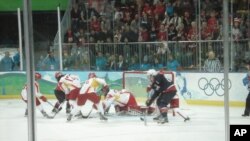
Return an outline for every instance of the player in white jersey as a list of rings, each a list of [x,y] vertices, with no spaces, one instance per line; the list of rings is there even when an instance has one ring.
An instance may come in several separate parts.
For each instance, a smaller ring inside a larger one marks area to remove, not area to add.
[[[71,109],[70,108],[69,100],[67,99],[66,98],[65,93],[68,93],[69,91],[67,87],[64,87],[63,83],[59,81],[62,80],[60,79],[66,75],[64,74],[63,74],[60,72],[56,72],[55,75],[55,77],[57,81],[58,82],[56,87],[54,91],[54,93],[57,99],[57,102],[56,102],[52,111],[52,112],[54,116],[61,110],[64,103],[66,100],[66,113],[69,114]]]
[[[47,118],[51,118],[45,111],[40,100],[44,102],[47,102],[47,98],[41,94],[40,89],[39,83],[37,82],[40,78],[41,80],[41,74],[36,72],[35,75],[35,90],[36,102],[36,106],[40,111],[43,115],[43,116]],[[27,87],[28,87],[26,83],[23,89],[22,88],[21,95],[22,99],[26,104],[27,102]],[[29,115],[28,114],[28,111],[26,107],[25,116]]]
[[[143,113],[144,109],[140,106],[138,105],[136,100],[133,94],[130,92],[124,89],[122,90],[121,91],[107,88],[106,89],[102,89],[103,94],[104,92],[105,99],[103,103],[103,105],[106,113],[109,109],[112,103],[114,105],[116,113],[123,114],[136,115],[140,115]],[[148,112],[148,114],[150,114],[154,112],[155,108],[151,107],[149,107]]]
[[[108,119],[104,116],[104,112],[102,104],[100,101],[101,97],[97,94],[97,90],[101,87],[107,87],[107,83],[106,82],[104,79],[98,78],[96,77],[95,73],[89,73],[88,77],[88,81],[87,79],[82,86],[78,97],[77,98],[77,107],[73,109],[72,110],[71,114],[69,115],[67,120],[70,121],[72,118],[74,116],[80,112],[83,105],[85,105],[86,101],[88,100],[94,103],[94,104],[97,108],[98,112],[100,116],[100,120],[106,120]]]

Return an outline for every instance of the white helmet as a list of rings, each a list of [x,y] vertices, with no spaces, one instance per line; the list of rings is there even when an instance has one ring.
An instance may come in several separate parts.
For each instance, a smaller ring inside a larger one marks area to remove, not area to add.
[[[153,76],[157,75],[157,71],[154,69],[149,69],[147,72],[147,76]]]

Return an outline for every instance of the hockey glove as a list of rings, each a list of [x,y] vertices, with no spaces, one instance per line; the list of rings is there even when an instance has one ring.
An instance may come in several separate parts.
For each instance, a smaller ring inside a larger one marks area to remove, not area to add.
[[[48,99],[44,96],[40,96],[40,99],[44,102],[48,101],[46,100]]]

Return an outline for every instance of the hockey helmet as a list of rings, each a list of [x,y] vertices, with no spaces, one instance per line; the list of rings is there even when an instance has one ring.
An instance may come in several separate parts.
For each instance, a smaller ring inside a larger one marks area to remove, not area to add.
[[[41,79],[41,74],[37,72],[35,74],[35,80],[37,80]]]
[[[96,77],[96,74],[92,72],[93,73],[89,73],[88,77],[89,79],[92,78]]]
[[[60,72],[56,72],[55,75],[56,80],[57,79],[62,75],[64,75]]]
[[[149,69],[147,72],[147,76],[153,76],[157,75],[157,71],[153,69]]]

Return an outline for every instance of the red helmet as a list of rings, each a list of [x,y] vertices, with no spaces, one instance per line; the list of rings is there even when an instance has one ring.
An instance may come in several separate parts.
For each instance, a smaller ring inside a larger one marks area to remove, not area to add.
[[[92,78],[96,77],[96,74],[94,73],[89,73],[88,77],[89,79]]]
[[[36,72],[35,75],[35,79],[37,80],[41,79],[41,74]]]
[[[56,72],[55,75],[55,77],[56,79],[62,75],[64,75],[60,72]]]

